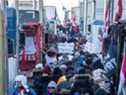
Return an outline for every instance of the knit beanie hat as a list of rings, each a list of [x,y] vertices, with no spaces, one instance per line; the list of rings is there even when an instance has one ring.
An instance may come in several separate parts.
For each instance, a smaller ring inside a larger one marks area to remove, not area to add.
[[[50,83],[49,81],[48,88],[55,88],[56,89],[57,88],[57,84],[53,81],[51,81]]]

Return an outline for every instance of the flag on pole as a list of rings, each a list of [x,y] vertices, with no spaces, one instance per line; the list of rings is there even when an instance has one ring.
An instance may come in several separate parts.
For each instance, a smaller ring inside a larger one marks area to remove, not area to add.
[[[73,26],[77,26],[76,21],[76,16],[72,16],[71,20],[72,22],[72,24]]]
[[[24,47],[22,54],[22,64],[26,64],[26,52]]]
[[[105,15],[104,20],[105,24],[104,31],[107,32],[108,30],[108,29],[110,22],[110,7],[111,3],[110,5],[111,1],[110,3],[111,0],[106,0],[106,3],[104,17]]]
[[[35,37],[34,37],[36,49],[37,51],[35,55],[36,55],[36,61],[39,62],[40,60],[41,55],[40,54],[42,47],[42,31],[43,29],[41,25],[40,24],[36,24],[38,25],[38,28],[37,28]]]
[[[110,7],[111,3],[111,0],[105,0],[105,5],[106,3],[104,13],[104,29],[103,36],[102,47],[102,51],[103,55],[106,54],[105,41],[106,41],[105,38],[107,37],[107,33],[110,23],[110,11],[111,5]]]
[[[117,8],[115,16],[115,21],[117,22],[121,19],[123,10],[123,7],[122,0],[117,0],[117,6],[116,10]]]
[[[126,81],[126,42],[124,42],[124,52],[122,64],[120,74],[120,79],[118,91],[118,95],[126,95],[126,83],[125,85]]]

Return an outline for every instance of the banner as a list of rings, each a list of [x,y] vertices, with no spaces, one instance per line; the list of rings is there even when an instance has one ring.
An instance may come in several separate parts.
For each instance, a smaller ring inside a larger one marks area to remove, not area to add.
[[[107,32],[108,30],[108,28],[110,24],[110,6],[111,2],[110,1],[112,0],[106,0],[106,3],[104,16],[105,27],[104,28],[104,32]]]
[[[117,4],[115,17],[115,21],[117,22],[121,19],[123,11],[123,4],[122,0],[116,0]]]
[[[95,44],[93,43],[87,42],[84,47],[83,51],[88,51],[90,53],[98,53],[98,51]]]
[[[37,51],[36,50],[33,37],[26,37],[25,42],[25,46],[26,54],[33,54]]]
[[[57,44],[58,48],[58,53],[65,54],[73,54],[74,52],[74,43],[59,43]]]

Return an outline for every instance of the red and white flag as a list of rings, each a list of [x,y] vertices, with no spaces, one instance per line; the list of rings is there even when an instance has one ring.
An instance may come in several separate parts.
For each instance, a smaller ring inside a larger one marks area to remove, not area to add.
[[[104,31],[107,32],[110,22],[110,1],[112,0],[106,0],[106,4],[105,8],[104,19],[105,24]]]
[[[72,24],[72,26],[77,26],[76,20],[76,16],[74,16],[71,18]]]
[[[124,52],[122,64],[120,74],[120,79],[118,91],[118,95],[126,95],[126,89],[125,91],[126,86],[125,82],[126,84],[126,42],[124,42]]]
[[[115,16],[115,21],[117,22],[121,19],[123,11],[123,4],[122,0],[117,0],[117,6],[116,10],[117,8]]]
[[[26,64],[26,52],[24,47],[22,54],[22,64]]]

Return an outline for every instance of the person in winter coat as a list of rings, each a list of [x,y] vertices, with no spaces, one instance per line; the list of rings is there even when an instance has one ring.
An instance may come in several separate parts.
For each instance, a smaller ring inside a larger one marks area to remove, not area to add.
[[[33,73],[33,85],[35,90],[37,94],[38,95],[42,95],[40,94],[44,92],[42,90],[43,85],[42,80],[42,70],[40,69],[35,69]]]
[[[99,68],[104,69],[103,65],[100,58],[95,54],[92,54],[93,60],[92,59],[92,64],[93,70],[98,69]]]
[[[51,69],[48,65],[44,67],[42,75],[42,80],[43,90],[42,88],[43,92],[43,95],[47,95],[47,87],[49,82],[51,81],[52,77],[51,78],[52,74],[52,70]]]
[[[35,90],[37,93],[37,95],[47,95],[47,89],[46,89],[49,82],[50,82],[51,78],[50,75],[51,77],[52,72],[49,66],[47,64],[46,66],[41,68],[41,65],[39,64],[37,64],[35,69],[33,73],[33,85],[35,89]]]
[[[45,54],[46,61],[46,65],[50,66],[50,68],[52,64],[50,63],[57,63],[57,50],[55,48],[51,47],[47,52],[46,56]]]
[[[72,93],[79,93],[78,95],[89,93],[87,94],[91,95],[95,94],[93,93],[92,82],[89,75],[88,74],[86,75],[79,75],[75,76],[75,82],[73,84],[72,91],[73,89]],[[77,94],[75,94],[75,95],[76,95]]]
[[[56,94],[57,90],[57,86],[56,82],[52,81],[50,81],[48,85],[47,91],[48,89],[48,94],[46,95],[58,95]]]
[[[100,92],[101,93],[101,88],[103,93],[103,92],[104,89],[104,92],[106,92],[107,93],[107,95],[111,94],[111,85],[112,85],[111,80],[106,76],[106,73],[105,70],[102,69],[97,69],[93,71],[93,80],[95,84],[97,84],[99,86]],[[99,89],[97,93],[99,93]],[[99,94],[96,94],[96,95],[99,95]],[[102,95],[102,94],[100,94],[100,95]],[[104,95],[104,94],[103,94]],[[106,95],[106,94],[105,95]]]
[[[79,67],[80,69],[85,63],[83,56],[78,52],[75,53],[74,64],[74,69],[77,73],[79,71]]]
[[[26,76],[22,75],[18,75],[17,77],[16,75],[15,82],[15,89],[12,95],[37,95],[35,91],[27,85],[27,83],[28,85]]]
[[[52,79],[57,83],[59,79],[63,74],[62,70],[58,67],[57,66],[54,70],[52,75]]]

